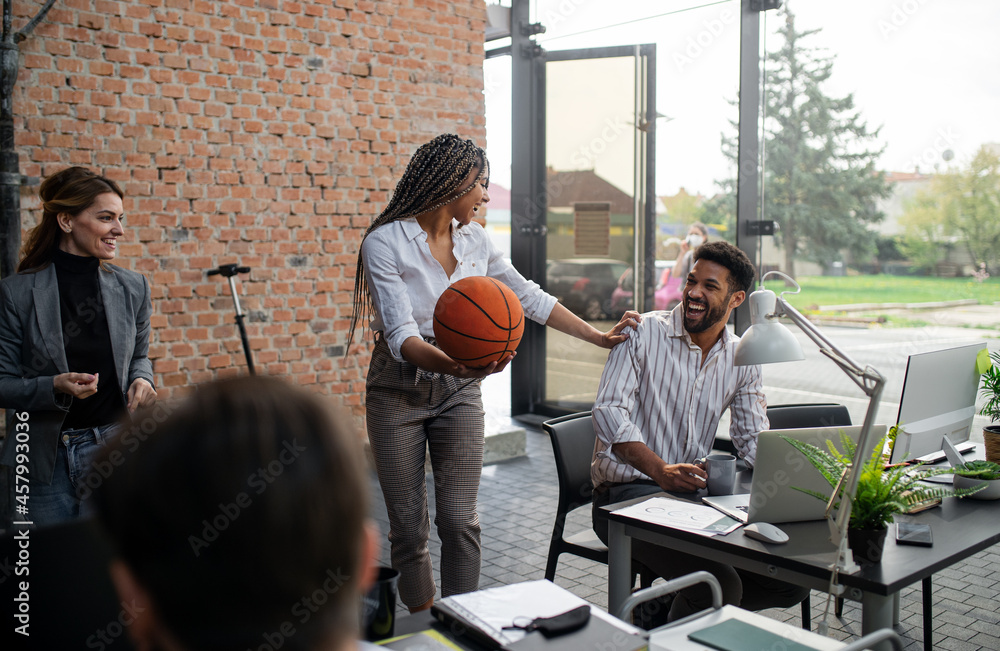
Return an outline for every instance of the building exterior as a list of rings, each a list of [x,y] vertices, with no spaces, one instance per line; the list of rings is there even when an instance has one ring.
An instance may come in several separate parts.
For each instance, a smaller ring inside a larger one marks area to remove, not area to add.
[[[634,221],[632,196],[617,187],[591,170],[559,171],[549,168],[547,172],[547,187],[548,191],[546,247],[548,259],[568,258],[580,254],[576,248],[575,220],[576,206],[582,204],[607,203],[610,211],[607,235],[608,239],[607,254],[609,258],[631,262],[634,248]]]

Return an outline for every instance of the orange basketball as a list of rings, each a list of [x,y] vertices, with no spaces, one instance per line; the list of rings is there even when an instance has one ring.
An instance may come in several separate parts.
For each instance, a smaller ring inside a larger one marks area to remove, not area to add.
[[[502,282],[486,276],[475,276],[462,279],[449,286],[437,301],[434,313],[434,332],[439,348],[453,359],[469,367],[482,368],[494,361],[499,361],[517,348],[523,333],[524,323],[522,307],[516,295]]]

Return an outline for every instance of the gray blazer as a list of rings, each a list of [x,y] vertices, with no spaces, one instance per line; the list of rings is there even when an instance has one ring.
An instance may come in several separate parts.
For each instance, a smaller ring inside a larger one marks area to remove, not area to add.
[[[59,373],[87,371],[67,368],[57,280],[55,267],[51,264],[35,273],[20,273],[0,280],[0,407],[29,413],[27,424],[30,474],[33,479],[51,482],[61,428],[73,398],[67,394],[55,393],[52,378]],[[149,283],[142,274],[107,264],[98,272],[103,306],[107,319],[118,383],[124,397],[134,379],[143,378],[153,384],[152,366],[148,358],[151,306]],[[15,461],[15,439],[18,431],[24,431],[19,418],[11,419],[8,411],[6,442],[0,455],[0,464],[13,466]]]

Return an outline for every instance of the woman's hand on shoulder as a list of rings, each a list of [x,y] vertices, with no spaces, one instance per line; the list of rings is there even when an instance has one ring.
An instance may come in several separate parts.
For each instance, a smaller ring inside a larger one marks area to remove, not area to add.
[[[605,348],[611,348],[627,339],[629,334],[624,332],[625,328],[630,327],[637,328],[641,320],[640,313],[630,310],[625,312],[618,323],[609,331],[601,335],[601,341],[600,345]]]
[[[53,386],[54,390],[70,395],[75,398],[80,399],[85,399],[97,393],[98,388],[99,374],[77,373],[71,372],[57,375],[53,377]]]
[[[132,383],[127,392],[127,405],[129,413],[135,412],[137,408],[151,405],[157,400],[157,394],[155,390],[149,382],[142,378],[137,378]]]

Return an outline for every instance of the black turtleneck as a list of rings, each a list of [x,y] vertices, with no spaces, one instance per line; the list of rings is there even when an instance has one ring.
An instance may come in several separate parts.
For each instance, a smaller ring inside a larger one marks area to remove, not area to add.
[[[53,261],[57,276],[64,347],[70,372],[99,374],[98,393],[84,399],[74,399],[61,429],[66,430],[106,425],[116,422],[124,415],[125,405],[118,383],[114,362],[109,329],[101,294],[99,279],[99,259],[89,256],[77,256],[56,249]]]

